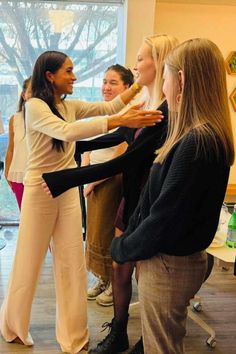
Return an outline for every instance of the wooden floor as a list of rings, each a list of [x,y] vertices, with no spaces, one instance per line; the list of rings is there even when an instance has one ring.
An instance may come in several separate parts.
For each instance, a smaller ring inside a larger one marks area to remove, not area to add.
[[[217,331],[217,346],[213,349],[208,347],[205,343],[207,336],[205,332],[189,319],[188,322],[188,334],[185,341],[187,354],[205,354],[209,353],[220,354],[236,354],[236,345],[235,341],[236,333],[236,277],[233,276],[231,268],[229,271],[224,271],[219,267],[215,265],[212,274],[199,293],[202,297],[203,311],[200,316]],[[0,337],[0,354],[16,354],[20,353],[41,354],[57,354],[61,353],[60,349],[55,339],[54,329],[55,315],[55,301],[51,262],[51,255],[48,253],[42,272],[33,307],[31,325],[30,330],[35,342],[35,346],[31,348],[16,344],[7,344]],[[4,249],[0,251],[0,303],[2,302],[5,291],[13,257],[17,232],[17,227],[0,229],[0,236],[4,236],[7,241],[7,245]],[[104,337],[105,332],[100,333],[100,327],[103,322],[112,320],[112,307],[106,308],[99,306],[94,302],[88,302],[89,323],[91,342],[92,347],[99,340]],[[134,306],[130,310],[129,333],[130,344],[133,345],[140,335],[140,319],[138,306]],[[137,289],[135,288],[133,301],[137,301]],[[95,280],[89,275],[89,282],[90,284]]]

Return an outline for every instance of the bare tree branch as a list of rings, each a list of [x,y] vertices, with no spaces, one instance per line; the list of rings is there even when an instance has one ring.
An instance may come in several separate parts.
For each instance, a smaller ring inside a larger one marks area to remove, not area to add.
[[[67,4],[65,8],[59,3],[51,3],[46,7],[44,3],[32,2],[27,3],[8,1],[0,2],[0,50],[1,56],[14,71],[20,85],[25,77],[30,75],[35,61],[39,54],[46,50],[56,49],[64,51],[73,59],[76,69],[79,73],[80,82],[102,71],[115,60],[115,55],[116,49],[112,42],[110,48],[106,45],[105,41],[112,36],[117,27],[117,16],[113,6],[102,6],[90,5],[84,6]],[[74,22],[70,31],[62,29],[62,33],[53,33],[52,28],[48,14],[48,9],[55,10],[63,9],[74,12]],[[99,55],[99,50],[104,51],[103,56]]]

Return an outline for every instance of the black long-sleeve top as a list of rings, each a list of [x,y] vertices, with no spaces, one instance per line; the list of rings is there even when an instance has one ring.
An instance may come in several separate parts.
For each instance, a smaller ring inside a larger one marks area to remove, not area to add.
[[[116,238],[112,241],[111,252],[112,258],[119,263],[148,259],[160,253],[179,256],[189,255],[195,252],[206,249],[212,241],[216,231],[221,207],[224,197],[229,174],[229,168],[226,164],[223,152],[217,156],[214,146],[214,142],[208,137],[207,142],[207,148],[199,150],[197,155],[196,135],[193,131],[174,146],[162,164],[154,162],[149,178],[136,209],[129,222],[128,227],[121,237]]]
[[[76,148],[74,156],[76,162],[77,161],[78,162],[78,166],[82,165],[81,164],[81,156],[84,152],[89,151],[97,150],[111,147],[116,146],[126,141],[128,145],[129,145],[133,142],[135,133],[137,129],[133,128],[123,127],[118,128],[118,129],[111,133],[102,135],[96,138],[91,139],[89,140],[85,140],[77,141],[76,144]]]
[[[129,145],[125,153],[114,159],[104,163],[84,167],[53,172],[43,174],[43,177],[47,184],[53,196],[56,197],[70,188],[87,183],[112,176],[119,173],[123,173],[123,195],[125,199],[124,220],[124,224],[127,225],[129,218],[137,205],[143,181],[147,176],[149,172],[155,157],[155,152],[164,142],[166,138],[168,117],[168,108],[165,100],[158,109],[162,111],[164,118],[162,122],[151,127],[147,127],[143,129],[137,138],[133,141],[136,129],[122,127],[113,133],[100,137],[90,141],[84,141],[78,142],[77,151],[83,152],[87,150],[92,150],[118,144],[126,140]]]
[[[99,137],[93,139],[77,141],[76,144],[75,160],[76,160],[76,156],[82,154],[87,151],[91,151],[106,148],[112,147],[120,144],[124,142],[127,142],[129,146],[132,142],[133,142],[135,133],[137,129],[135,128],[121,127],[111,133],[99,136]]]

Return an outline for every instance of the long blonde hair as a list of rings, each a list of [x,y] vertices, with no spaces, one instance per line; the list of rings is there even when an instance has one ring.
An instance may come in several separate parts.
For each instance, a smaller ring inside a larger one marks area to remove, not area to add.
[[[153,97],[150,97],[150,108],[157,108],[164,99],[164,95],[162,90],[163,84],[164,59],[171,50],[179,44],[178,40],[174,36],[163,34],[155,34],[157,35],[149,36],[144,38],[144,43],[151,47],[152,56],[154,61],[156,72],[154,87],[154,92]]]
[[[174,114],[170,114],[168,134],[167,139],[162,148],[158,150],[158,155],[155,161],[162,163],[172,147],[189,132],[194,129],[197,139],[198,148],[202,147],[207,152],[207,147],[205,138],[210,137],[217,153],[219,154],[220,144],[221,144],[225,154],[225,158],[228,165],[233,164],[234,158],[234,148],[232,128],[228,103],[225,66],[223,57],[219,49],[211,40],[196,38],[182,43],[170,52],[165,61],[167,68],[171,71],[173,81],[172,90],[177,86],[173,84],[179,79],[179,72],[182,71],[184,79],[182,85],[181,99],[179,105],[178,113]],[[178,94],[173,92],[173,97]]]

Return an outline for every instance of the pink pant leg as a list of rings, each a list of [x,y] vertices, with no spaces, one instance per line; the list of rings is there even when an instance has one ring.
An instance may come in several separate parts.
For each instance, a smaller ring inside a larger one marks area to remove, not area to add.
[[[23,195],[24,187],[23,183],[11,182],[12,188],[13,191],[16,197],[19,208],[21,211],[21,204]]]

